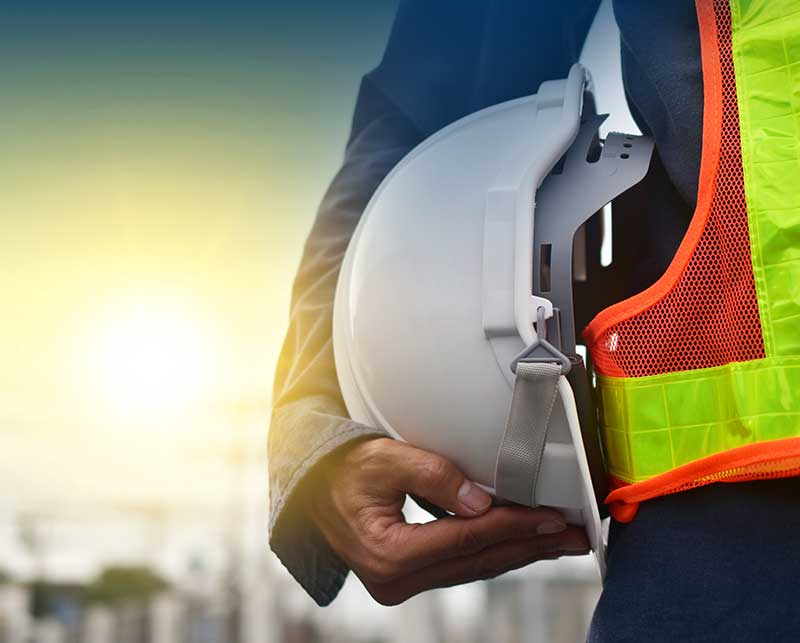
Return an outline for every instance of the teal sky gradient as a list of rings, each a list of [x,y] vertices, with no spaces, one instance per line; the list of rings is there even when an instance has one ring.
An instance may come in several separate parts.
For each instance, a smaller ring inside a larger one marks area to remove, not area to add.
[[[0,485],[17,490],[0,504],[49,506],[66,498],[80,502],[156,496],[182,502],[212,502],[219,491],[218,466],[186,455],[224,445],[241,404],[259,409],[262,434],[252,438],[262,445],[274,363],[287,321],[289,292],[304,240],[325,187],[340,163],[359,79],[379,61],[393,15],[395,2],[299,2],[281,6],[276,3],[170,4],[143,2],[120,8],[110,3],[33,3],[0,9],[0,141],[0,190],[3,194],[0,281],[3,312],[0,334]],[[201,399],[168,417],[141,417],[108,406],[95,356],[102,334],[137,312],[176,310],[213,346],[214,358]]]

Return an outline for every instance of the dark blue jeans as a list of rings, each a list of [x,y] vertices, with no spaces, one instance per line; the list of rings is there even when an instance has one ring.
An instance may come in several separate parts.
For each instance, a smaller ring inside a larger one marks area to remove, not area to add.
[[[733,484],[717,484],[643,503],[635,520],[627,525],[611,522],[608,576],[591,625],[589,643],[626,642],[642,643],[703,641],[748,642],[800,641],[800,478]]]

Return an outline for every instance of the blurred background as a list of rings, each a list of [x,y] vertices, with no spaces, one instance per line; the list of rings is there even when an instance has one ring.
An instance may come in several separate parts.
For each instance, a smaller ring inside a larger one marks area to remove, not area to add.
[[[272,372],[286,326],[291,283],[316,207],[341,158],[360,76],[379,62],[397,2],[297,0],[291,3],[19,3],[0,6],[0,219],[0,298],[0,643],[229,643],[339,641],[582,641],[600,587],[590,559],[542,564],[489,583],[430,593],[392,610],[376,605],[352,576],[334,606],[319,610],[268,551],[265,447]],[[605,6],[585,52],[596,78],[609,75],[611,91],[600,95],[601,110],[621,102],[613,76],[619,73],[610,9]],[[610,128],[633,129],[618,118]]]

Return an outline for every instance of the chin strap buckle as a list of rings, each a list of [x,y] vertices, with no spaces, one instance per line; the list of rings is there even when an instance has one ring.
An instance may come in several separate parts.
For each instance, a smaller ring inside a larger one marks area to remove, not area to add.
[[[561,375],[567,375],[571,369],[571,363],[569,358],[547,340],[547,330],[544,307],[538,307],[534,341],[515,357],[510,364],[511,371],[516,375],[518,363],[554,363],[561,366]]]

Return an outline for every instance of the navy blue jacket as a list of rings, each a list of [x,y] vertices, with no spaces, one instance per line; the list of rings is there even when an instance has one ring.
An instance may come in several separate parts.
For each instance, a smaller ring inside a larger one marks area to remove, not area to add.
[[[542,81],[564,77],[578,56],[599,2],[592,0],[486,0],[454,1],[406,0],[401,3],[382,62],[361,83],[344,163],[323,200],[295,283],[290,330],[277,370],[273,419],[270,432],[271,545],[287,567],[321,605],[333,599],[348,571],[305,516],[304,505],[317,462],[340,444],[374,432],[347,420],[333,367],[330,330],[333,295],[340,262],[349,237],[373,190],[398,160],[423,139],[459,117],[492,104],[535,92]],[[717,641],[794,640],[800,637],[800,610],[795,607],[795,579],[800,578],[800,557],[795,546],[800,518],[797,480],[715,485],[645,503],[631,525],[611,524],[608,578],[590,632],[591,641]],[[575,293],[579,329],[599,310],[652,284],[668,266],[687,226],[696,202],[702,138],[703,87],[698,26],[693,0],[614,0],[614,10],[621,32],[624,85],[630,109],[641,130],[655,139],[656,151],[647,179],[614,205],[614,262],[609,269],[590,276],[589,287]]]

